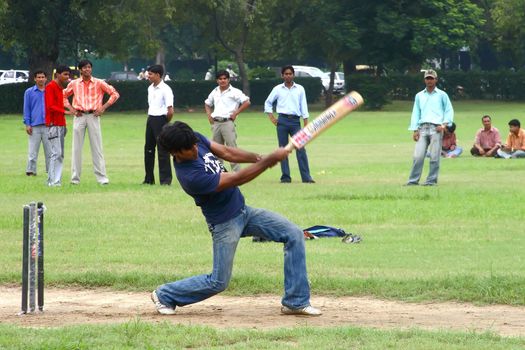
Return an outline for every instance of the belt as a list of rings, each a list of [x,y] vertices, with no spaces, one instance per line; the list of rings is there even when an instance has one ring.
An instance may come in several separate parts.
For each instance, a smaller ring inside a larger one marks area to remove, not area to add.
[[[153,117],[157,118],[158,117],[166,117],[166,114],[162,115],[148,115],[149,117]]]
[[[426,122],[425,123],[421,123],[420,126],[429,125],[438,126],[442,124],[437,124]]]
[[[79,110],[79,112],[81,112],[83,114],[90,114],[94,113],[95,110],[88,110],[82,111],[84,110]]]
[[[212,119],[216,122],[226,122],[230,120],[230,118],[216,117]]]
[[[279,113],[278,116],[281,117],[289,119],[296,119],[300,118],[299,116],[288,114]]]

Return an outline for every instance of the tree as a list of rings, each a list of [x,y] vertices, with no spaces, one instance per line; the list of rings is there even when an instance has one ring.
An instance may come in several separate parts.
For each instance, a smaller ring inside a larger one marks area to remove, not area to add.
[[[117,0],[58,0],[50,1],[28,0],[21,1],[11,0],[3,0],[0,4],[0,42],[6,49],[19,51],[28,58],[30,71],[40,67],[50,73],[58,59],[77,59],[84,55],[84,50],[99,55],[110,55],[118,60],[125,62],[136,53],[152,56],[162,48],[161,32],[169,22],[175,10],[175,0],[139,0],[128,2]]]
[[[465,46],[475,46],[484,22],[482,10],[470,0],[423,0],[416,2],[408,0],[369,0],[365,5],[359,8],[359,28],[366,28],[360,40],[362,46],[361,59],[380,68],[384,66],[397,70],[407,70],[418,71],[426,58],[438,57],[443,49],[455,51]]]
[[[494,23],[495,37],[495,45],[506,55],[510,58],[515,67],[523,67],[525,64],[525,1],[521,0],[495,0],[491,12],[492,18]]]
[[[50,75],[54,65],[59,56],[60,50],[66,47],[70,38],[79,32],[71,25],[80,19],[72,9],[69,0],[58,0],[50,2],[35,0],[18,1],[14,0],[3,0],[0,15],[0,41],[5,49],[19,52],[27,57],[29,62],[30,74],[37,68],[44,69]],[[64,22],[64,18],[69,19]]]

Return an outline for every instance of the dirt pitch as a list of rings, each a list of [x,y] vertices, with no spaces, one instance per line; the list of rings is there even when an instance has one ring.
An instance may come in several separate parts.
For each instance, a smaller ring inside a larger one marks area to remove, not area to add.
[[[194,325],[203,325],[221,328],[243,328],[266,329],[281,327],[310,326],[318,327],[345,326],[369,327],[383,329],[397,329],[418,328],[432,330],[474,331],[479,332],[490,331],[503,336],[518,336],[525,337],[525,307],[515,307],[502,305],[478,306],[462,303],[411,303],[383,300],[367,297],[344,297],[340,298],[317,296],[312,297],[312,304],[322,309],[324,313],[321,317],[285,316],[280,314],[280,297],[275,295],[266,295],[254,297],[244,297],[216,296],[197,304],[179,308],[177,315],[165,316],[156,313],[148,293],[117,292],[104,289],[46,289],[44,312],[19,316],[21,291],[18,287],[0,286],[0,323],[34,327],[57,327],[81,324],[119,323],[137,319],[155,323],[168,321],[175,324]]]

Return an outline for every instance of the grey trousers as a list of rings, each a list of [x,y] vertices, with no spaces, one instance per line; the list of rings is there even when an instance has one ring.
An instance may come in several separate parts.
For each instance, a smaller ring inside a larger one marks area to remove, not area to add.
[[[212,126],[212,137],[213,141],[227,146],[237,148],[236,140],[237,136],[234,122],[231,120],[223,122],[215,122]],[[230,163],[232,171],[236,172],[240,170],[240,166],[236,163]]]
[[[429,184],[433,185],[437,184],[440,165],[440,157],[442,145],[443,132],[436,132],[436,126],[431,124],[424,124],[419,129],[419,139],[416,143],[413,159],[413,163],[408,182],[410,184],[418,184],[421,176],[427,149],[430,157],[429,166],[429,173],[425,182],[425,184]]]
[[[53,138],[48,140],[50,147],[49,163],[48,178],[47,182],[48,186],[61,186],[61,180],[63,167],[64,155],[64,148],[65,136],[67,132],[67,128],[62,126],[54,128],[58,128],[58,137]]]
[[[47,136],[47,129],[45,125],[32,126],[32,135],[28,135],[28,160],[26,169],[26,173],[30,173],[37,174],[37,164],[40,146],[42,142],[45,158],[46,172],[48,172],[49,166],[49,162],[50,147],[49,142]]]
[[[87,129],[89,138],[93,165],[94,173],[98,182],[102,184],[109,183],[106,173],[105,161],[103,154],[100,118],[91,113],[92,114],[85,114],[79,117],[75,116],[73,123],[72,161],[71,172],[71,183],[76,184],[80,183],[80,180],[82,168],[82,152],[86,130]]]

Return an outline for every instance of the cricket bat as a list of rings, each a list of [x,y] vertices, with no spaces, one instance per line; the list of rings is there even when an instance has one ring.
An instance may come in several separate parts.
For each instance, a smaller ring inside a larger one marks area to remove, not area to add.
[[[290,152],[294,149],[300,149],[317,137],[321,133],[329,128],[335,123],[357,108],[365,102],[362,97],[357,91],[352,91],[339,100],[331,106],[291,137],[290,141],[285,148]]]

